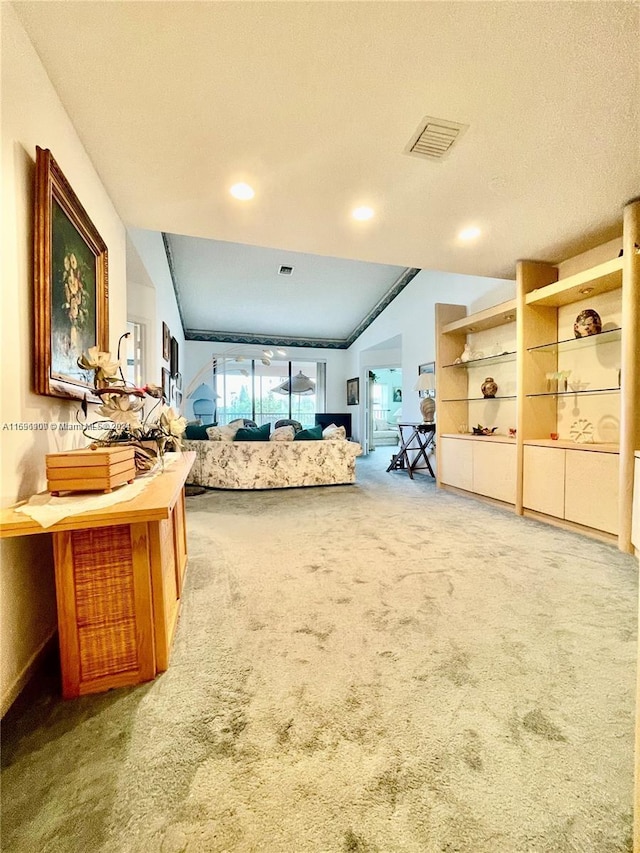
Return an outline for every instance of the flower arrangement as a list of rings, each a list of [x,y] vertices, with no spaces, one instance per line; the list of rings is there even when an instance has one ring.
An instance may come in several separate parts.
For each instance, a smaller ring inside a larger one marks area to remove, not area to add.
[[[120,363],[120,348],[122,340],[130,335],[126,333],[119,339],[117,360],[113,360],[111,353],[100,351],[97,346],[89,348],[77,361],[79,368],[93,372],[94,394],[100,398],[101,404],[96,411],[106,420],[88,423],[88,403],[86,395],[81,406],[84,417],[84,434],[97,446],[112,446],[118,444],[134,445],[136,468],[141,473],[152,469],[168,450],[180,450],[181,437],[186,427],[186,419],[172,408],[164,405],[162,387],[150,383],[141,387],[134,386],[125,379]],[[144,407],[146,397],[153,398],[157,401],[145,415]]]

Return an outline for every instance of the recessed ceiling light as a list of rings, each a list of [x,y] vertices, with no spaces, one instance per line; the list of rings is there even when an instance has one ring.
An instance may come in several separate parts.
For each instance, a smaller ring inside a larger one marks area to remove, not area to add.
[[[586,286],[584,287],[579,289],[579,293],[582,294],[586,295],[590,293],[594,290],[594,286]]]
[[[354,219],[361,221],[365,221],[370,219],[374,216],[374,212],[372,208],[367,206],[361,206],[356,208],[352,211],[352,215]]]
[[[230,190],[231,195],[240,200],[249,200],[254,197],[255,193],[252,187],[246,183],[240,182],[232,186]]]
[[[459,239],[465,241],[472,240],[480,236],[481,232],[479,228],[474,226],[463,229],[458,235]]]

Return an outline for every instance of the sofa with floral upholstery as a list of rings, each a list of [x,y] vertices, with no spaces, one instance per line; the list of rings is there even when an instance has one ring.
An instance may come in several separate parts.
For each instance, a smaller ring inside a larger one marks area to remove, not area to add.
[[[363,453],[360,445],[343,437],[343,428],[336,430],[316,428],[296,431],[293,426],[282,426],[272,432],[266,430],[267,425],[261,428],[244,428],[244,432],[233,429],[234,424],[227,427],[209,428],[210,439],[184,440],[183,449],[195,451],[196,458],[189,476],[189,484],[220,489],[267,489],[346,484],[355,482],[355,458]],[[249,434],[261,431],[264,433],[258,437]],[[269,434],[269,439],[264,439],[265,431]]]

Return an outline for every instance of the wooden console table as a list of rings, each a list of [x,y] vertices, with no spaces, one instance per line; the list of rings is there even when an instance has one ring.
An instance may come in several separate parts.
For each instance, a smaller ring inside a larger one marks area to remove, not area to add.
[[[0,537],[52,533],[53,541],[63,697],[68,698],[150,680],[167,668],[179,611],[181,592],[187,559],[184,490],[184,483],[195,459],[195,452],[184,452],[172,466],[152,480],[144,491],[133,499],[98,510],[67,517],[46,529],[26,515],[7,508],[0,513]]]

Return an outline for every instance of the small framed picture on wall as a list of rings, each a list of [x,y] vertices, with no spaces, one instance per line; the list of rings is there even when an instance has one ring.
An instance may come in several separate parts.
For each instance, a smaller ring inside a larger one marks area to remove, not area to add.
[[[171,344],[171,336],[169,328],[165,322],[162,322],[162,334],[163,354],[163,358],[166,362],[170,360]]]
[[[347,405],[359,405],[359,378],[358,377],[347,380]]]
[[[178,344],[177,340],[173,337],[171,337],[170,350],[170,372],[172,377],[175,377],[178,372],[179,368],[179,357]]]
[[[165,368],[162,368],[162,386],[163,398],[165,402],[169,402],[170,388],[170,377],[169,370]]]

